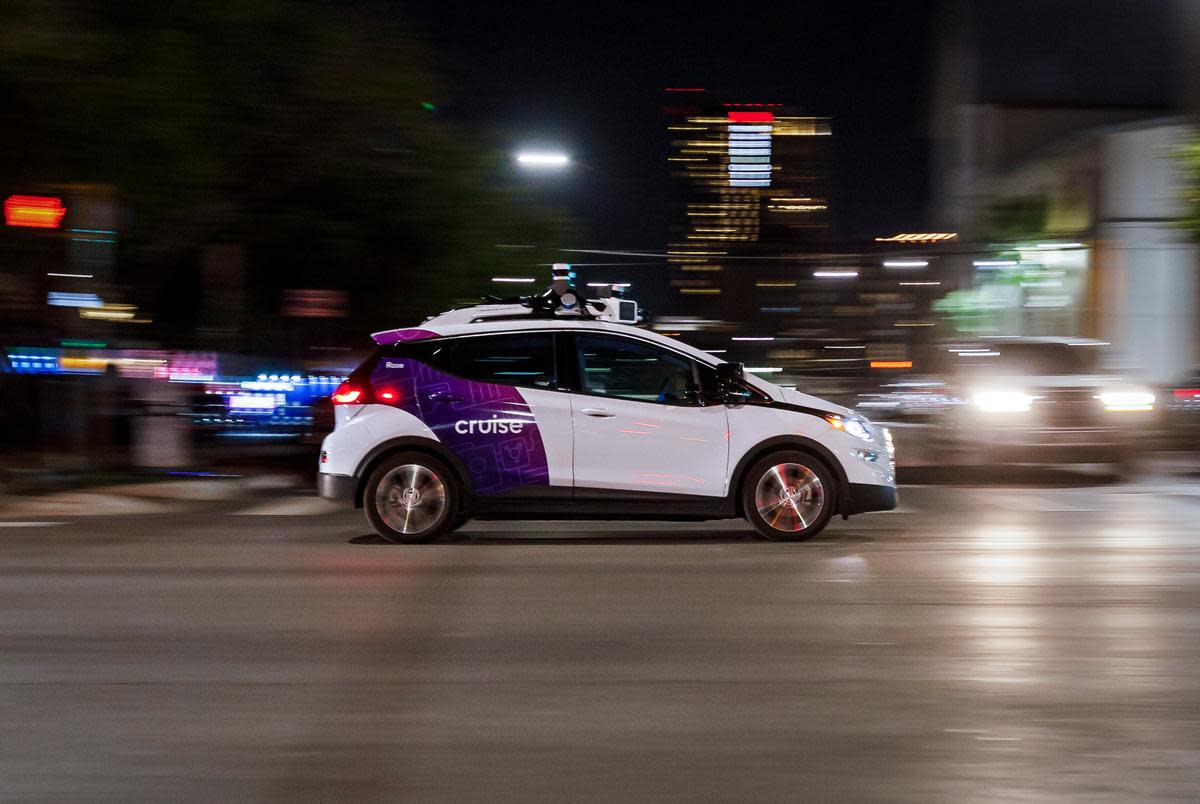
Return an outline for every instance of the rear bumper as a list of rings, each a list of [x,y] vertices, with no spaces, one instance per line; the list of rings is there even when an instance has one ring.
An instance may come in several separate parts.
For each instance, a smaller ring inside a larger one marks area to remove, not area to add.
[[[318,473],[317,490],[320,497],[329,500],[341,502],[350,505],[355,504],[356,480],[353,476],[325,473]]]
[[[886,511],[896,509],[898,502],[896,487],[868,484],[850,483],[848,499],[840,506],[840,511],[844,516],[875,511]]]

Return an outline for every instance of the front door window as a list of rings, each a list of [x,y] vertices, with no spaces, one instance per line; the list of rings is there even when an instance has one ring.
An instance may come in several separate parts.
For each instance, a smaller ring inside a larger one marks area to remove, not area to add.
[[[586,394],[638,401],[672,405],[696,404],[697,395],[694,365],[691,360],[655,346],[625,338],[581,334],[576,337],[576,347],[580,367],[581,389]]]

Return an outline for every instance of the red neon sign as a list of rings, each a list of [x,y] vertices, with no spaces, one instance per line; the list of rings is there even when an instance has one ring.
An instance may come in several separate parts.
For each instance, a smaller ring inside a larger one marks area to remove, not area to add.
[[[5,221],[7,226],[37,228],[59,228],[66,211],[60,198],[39,196],[14,195],[7,198],[5,202]]]
[[[774,114],[770,112],[742,111],[731,111],[727,113],[729,122],[746,123],[768,123],[774,121]]]

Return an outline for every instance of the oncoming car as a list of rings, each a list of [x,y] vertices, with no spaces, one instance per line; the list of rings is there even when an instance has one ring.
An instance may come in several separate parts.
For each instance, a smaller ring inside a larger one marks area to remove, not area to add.
[[[1133,384],[1110,368],[1106,342],[1077,338],[1023,337],[1019,338],[986,338],[949,345],[941,354],[949,404],[926,439],[942,463],[1006,464],[1011,463],[1105,463],[1115,465],[1119,473],[1129,473],[1157,426],[1156,399],[1152,389]]]
[[[451,311],[411,328],[374,333],[377,349],[334,393],[335,429],[322,441],[318,485],[321,496],[362,506],[372,527],[389,542],[426,542],[474,517],[707,520],[744,516],[760,534],[770,539],[803,540],[818,534],[832,517],[895,508],[896,495],[889,433],[846,409],[742,374],[741,367],[661,335],[626,324],[629,300],[585,301],[577,314],[516,304],[492,304]]]

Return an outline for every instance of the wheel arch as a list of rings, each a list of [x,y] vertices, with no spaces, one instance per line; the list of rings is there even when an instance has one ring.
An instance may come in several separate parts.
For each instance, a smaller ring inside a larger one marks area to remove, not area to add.
[[[400,452],[421,452],[444,462],[453,472],[461,490],[461,508],[467,511],[473,498],[473,490],[466,466],[455,454],[439,441],[416,436],[403,436],[384,441],[372,448],[360,461],[354,473],[355,485],[354,506],[361,509],[364,489],[367,481],[377,465],[390,456]]]
[[[737,516],[744,516],[745,512],[741,494],[742,484],[751,466],[762,458],[774,452],[783,451],[795,451],[804,452],[820,462],[834,477],[836,485],[835,513],[843,513],[844,508],[850,498],[848,477],[843,466],[830,449],[816,440],[801,435],[784,435],[764,440],[745,452],[739,460],[731,474],[728,503]]]

